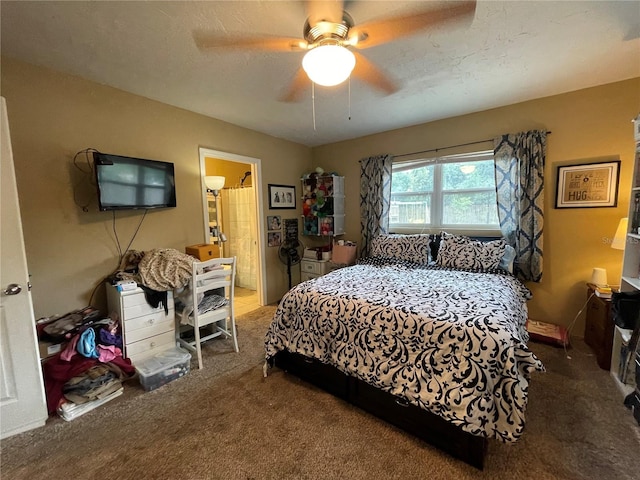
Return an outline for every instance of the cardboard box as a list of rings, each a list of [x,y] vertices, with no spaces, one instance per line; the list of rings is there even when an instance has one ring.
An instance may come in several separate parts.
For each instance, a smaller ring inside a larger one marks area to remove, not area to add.
[[[214,244],[198,244],[185,247],[185,252],[190,255],[202,261],[220,257],[220,250],[218,245]]]
[[[52,356],[62,351],[66,345],[66,342],[60,343],[54,343],[46,341],[41,340],[38,342],[39,348],[40,359],[44,359]]]

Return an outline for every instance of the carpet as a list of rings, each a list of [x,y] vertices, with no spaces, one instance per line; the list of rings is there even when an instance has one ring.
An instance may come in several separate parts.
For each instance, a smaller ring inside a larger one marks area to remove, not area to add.
[[[512,445],[490,441],[485,469],[480,471],[342,401],[274,367],[264,379],[264,335],[276,307],[262,307],[237,319],[240,353],[234,353],[230,339],[216,339],[203,346],[204,368],[200,371],[194,358],[188,375],[147,393],[134,381],[126,382],[124,395],[68,423],[54,415],[45,426],[1,441],[1,479],[105,478],[128,479],[396,479],[417,478],[446,479],[605,479],[628,480],[640,478],[640,430],[607,372],[599,369],[588,347],[576,338],[568,359],[564,349],[532,342],[531,347],[544,363],[548,372],[534,374],[531,384],[526,429],[520,441]]]

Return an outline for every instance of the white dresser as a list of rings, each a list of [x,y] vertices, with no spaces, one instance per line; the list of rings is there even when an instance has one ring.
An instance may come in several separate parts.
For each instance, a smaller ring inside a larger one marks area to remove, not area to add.
[[[123,356],[130,359],[134,365],[138,362],[157,353],[173,348],[176,344],[175,333],[174,305],[172,291],[167,294],[168,313],[166,313],[163,304],[154,309],[147,301],[143,290],[139,287],[134,290],[119,292],[115,286],[106,283],[107,295],[107,302],[110,316],[115,315],[120,322],[123,341]]]
[[[305,281],[314,278],[324,275],[340,267],[339,266],[330,262],[329,260],[315,260],[307,258],[303,258],[301,261],[301,281]]]

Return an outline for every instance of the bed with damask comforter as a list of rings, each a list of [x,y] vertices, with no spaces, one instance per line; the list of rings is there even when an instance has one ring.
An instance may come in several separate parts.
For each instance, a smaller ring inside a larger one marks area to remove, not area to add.
[[[498,267],[493,260],[483,266],[447,266],[446,255],[420,253],[417,257],[405,248],[400,255],[378,255],[365,259],[357,265],[340,269],[324,276],[301,283],[289,291],[281,300],[266,336],[266,356],[268,361],[279,358],[283,353],[299,355],[307,362],[315,361],[338,371],[348,379],[354,379],[387,394],[401,405],[407,404],[442,420],[464,438],[473,436],[477,450],[487,448],[484,440],[493,438],[506,442],[516,441],[523,433],[529,381],[532,371],[544,371],[542,364],[527,347],[528,335],[525,328],[530,291],[512,275]],[[438,251],[445,252],[455,240],[445,235]],[[482,467],[483,452],[475,452],[470,462]],[[347,386],[343,397],[348,400],[353,387]],[[498,249],[493,258],[504,255],[504,249]],[[465,453],[449,450],[444,448],[458,457]],[[367,407],[366,399],[361,406]]]

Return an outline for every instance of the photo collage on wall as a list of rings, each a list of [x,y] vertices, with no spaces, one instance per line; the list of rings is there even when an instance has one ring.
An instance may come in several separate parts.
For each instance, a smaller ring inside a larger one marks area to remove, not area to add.
[[[267,216],[267,225],[268,247],[277,247],[285,243],[294,243],[298,241],[298,218],[288,219],[282,219],[281,216],[276,215],[272,216]]]
[[[277,247],[281,245],[282,241],[282,221],[281,216],[277,215],[267,216],[267,231],[268,241],[267,243],[269,247]]]

